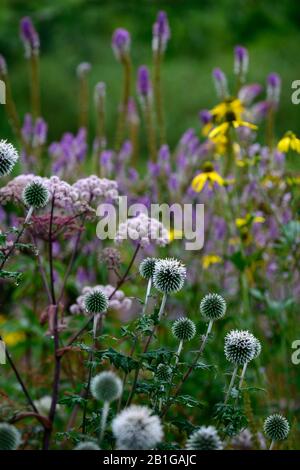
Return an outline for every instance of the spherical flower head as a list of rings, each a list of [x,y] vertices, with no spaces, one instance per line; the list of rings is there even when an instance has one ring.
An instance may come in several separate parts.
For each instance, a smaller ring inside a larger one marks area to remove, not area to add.
[[[267,437],[273,441],[278,441],[286,439],[289,433],[290,427],[288,422],[286,418],[279,414],[273,414],[266,418],[265,422],[264,423],[264,431]]]
[[[226,335],[225,340],[224,352],[227,360],[237,365],[243,365],[248,362],[252,360],[254,356],[254,338],[252,334],[247,331],[232,330]]]
[[[121,396],[122,392],[122,383],[118,376],[114,373],[110,371],[106,372],[103,372],[97,375],[92,379],[91,384],[91,392],[94,397],[98,400],[104,402],[112,402],[116,400]]]
[[[159,416],[151,415],[152,411],[148,407],[132,405],[124,410],[116,416],[112,423],[112,430],[115,437],[118,450],[149,450],[154,448],[163,438],[163,431]]]
[[[0,450],[16,450],[19,446],[21,442],[21,435],[17,428],[9,424],[5,423],[0,423]]]
[[[24,189],[22,198],[24,203],[27,207],[32,207],[38,209],[46,206],[49,200],[49,192],[47,188],[41,181],[37,180],[33,180],[33,181],[26,185]]]
[[[178,319],[173,323],[172,329],[172,333],[174,337],[180,341],[189,341],[193,339],[196,333],[196,327],[194,322],[188,318],[183,317]]]
[[[112,47],[116,57],[119,61],[121,59],[129,52],[131,39],[128,31],[122,28],[119,28],[114,31],[112,39]]]
[[[90,441],[84,441],[86,442],[82,442],[78,443],[74,449],[75,450],[101,450],[99,446],[94,442]]]
[[[169,258],[171,259],[166,259],[158,260],[156,264],[153,277],[154,283],[155,288],[161,292],[166,294],[173,293],[177,292],[182,289],[186,278],[186,269],[184,265],[179,261],[175,259]]]
[[[155,263],[156,265],[157,260],[156,258],[152,258],[148,257],[141,262],[139,268],[140,275],[147,280],[153,277],[155,268]]]
[[[262,348],[261,343],[255,336],[254,338],[254,345],[253,343],[254,354],[253,359],[255,359],[260,355]]]
[[[170,366],[166,364],[160,363],[162,364],[159,364],[156,371],[155,376],[159,381],[163,381],[168,382],[171,380],[172,374],[172,370]]]
[[[221,318],[225,315],[227,306],[225,300],[221,295],[214,293],[210,293],[205,296],[201,301],[200,306],[200,312],[203,317],[207,320],[211,321],[211,320],[215,321]]]
[[[151,94],[151,90],[152,90],[148,67],[143,65],[141,66],[140,66],[138,70],[137,83],[137,91],[142,100],[143,99],[149,97]]]
[[[13,145],[9,143],[8,144],[6,140],[1,140],[0,143],[0,177],[9,174],[12,170],[19,157],[17,150],[15,149]]]
[[[187,450],[222,450],[223,446],[216,429],[214,426],[202,426],[191,434],[187,442],[186,447]]]
[[[92,314],[96,314],[105,312],[107,310],[109,303],[108,297],[107,296],[102,290],[98,289],[94,289],[93,291],[87,294],[84,300],[84,307],[87,313]]]

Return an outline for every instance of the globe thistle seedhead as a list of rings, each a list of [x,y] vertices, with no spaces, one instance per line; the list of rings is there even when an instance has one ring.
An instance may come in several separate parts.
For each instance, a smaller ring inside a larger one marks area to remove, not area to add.
[[[286,418],[279,414],[273,414],[266,418],[266,419],[264,423],[264,431],[267,437],[272,440],[274,441],[278,441],[286,439],[289,433],[290,427],[288,422]]]
[[[209,293],[201,300],[200,307],[200,311],[203,317],[207,320],[211,320],[215,321],[221,318],[225,315],[227,306],[226,307],[226,302],[222,296],[218,294],[214,293]]]
[[[156,258],[152,258],[148,257],[141,262],[139,268],[140,275],[144,278],[148,280],[153,277],[154,273],[155,267],[157,260]]]
[[[261,343],[255,336],[254,339],[254,344],[253,346],[254,350],[254,354],[253,359],[255,359],[260,355],[262,348]]]
[[[49,200],[50,195],[48,190],[42,182],[38,180],[33,180],[32,182],[28,183],[24,189],[22,197],[24,204],[28,207],[32,207],[38,209],[46,206]]]
[[[19,446],[21,442],[21,435],[17,428],[16,427],[6,423],[0,423],[0,450],[16,450]]]
[[[252,360],[254,356],[254,350],[255,344],[253,335],[247,331],[239,330],[232,330],[226,335],[225,340],[224,352],[227,360],[237,365],[242,365]]]
[[[181,317],[174,322],[172,328],[172,333],[174,337],[180,341],[188,341],[194,338],[194,337],[196,333],[196,327],[194,322],[188,318],[182,317]]]
[[[122,392],[122,383],[118,376],[114,372],[109,371],[103,372],[97,375],[92,379],[91,384],[91,392],[94,397],[98,400],[104,402],[112,402],[116,400],[121,396]]]
[[[214,426],[202,426],[191,434],[187,442],[186,447],[187,450],[222,450],[223,446],[216,429]]]
[[[87,313],[92,314],[96,314],[105,312],[107,309],[109,304],[109,300],[107,296],[103,291],[99,289],[96,289],[91,292],[87,294],[84,300],[84,307]]]
[[[15,149],[13,145],[9,143],[8,144],[6,140],[1,140],[0,143],[0,177],[9,174],[12,170],[19,157],[17,150]]]
[[[130,407],[126,408],[113,419],[112,426],[112,430],[115,437],[118,450],[146,450],[153,449],[163,438],[163,431],[160,419],[158,416],[150,414],[153,412],[148,407],[144,406],[131,405]]]
[[[155,375],[158,380],[161,381],[169,382],[171,380],[172,376],[172,370],[170,366],[162,363],[158,365]]]
[[[156,263],[153,278],[155,288],[161,292],[166,294],[173,293],[177,292],[182,289],[186,278],[186,269],[184,265],[179,261],[175,259],[166,259],[158,260]]]
[[[101,450],[100,448],[95,442],[91,441],[86,441],[78,443],[74,449],[75,450]]]

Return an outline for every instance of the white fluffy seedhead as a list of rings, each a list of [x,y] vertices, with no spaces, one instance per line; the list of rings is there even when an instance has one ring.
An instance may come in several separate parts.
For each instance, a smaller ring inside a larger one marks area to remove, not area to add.
[[[216,429],[214,426],[202,426],[191,434],[187,442],[186,447],[187,450],[222,450],[223,446]]]
[[[98,400],[104,402],[111,402],[117,400],[121,396],[123,387],[122,382],[118,376],[114,372],[110,371],[102,372],[94,377],[91,382],[91,392],[94,397]]]
[[[134,405],[124,409],[124,410],[116,416],[112,423],[112,429],[115,437],[118,450],[149,450],[154,448],[163,438],[163,431],[159,416],[150,414],[153,412],[147,407]]]

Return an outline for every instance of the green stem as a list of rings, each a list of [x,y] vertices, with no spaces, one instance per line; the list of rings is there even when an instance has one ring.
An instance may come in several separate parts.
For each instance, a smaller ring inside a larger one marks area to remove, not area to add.
[[[128,110],[128,103],[130,95],[131,83],[131,61],[129,55],[125,54],[122,58],[123,72],[123,93],[122,100],[120,106],[117,125],[117,130],[115,142],[115,150],[118,151],[120,150],[123,140],[125,132],[126,119]]]
[[[233,372],[231,379],[226,395],[224,404],[226,405],[230,397],[231,392],[234,384],[238,369],[238,366],[236,365]]]

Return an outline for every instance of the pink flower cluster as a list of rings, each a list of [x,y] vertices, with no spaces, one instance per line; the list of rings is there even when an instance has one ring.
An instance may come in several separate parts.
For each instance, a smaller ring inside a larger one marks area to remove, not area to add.
[[[122,243],[125,240],[130,239],[139,243],[141,247],[145,247],[150,245],[155,244],[159,246],[166,246],[169,242],[169,234],[166,228],[157,220],[153,218],[149,218],[146,214],[142,213],[137,216],[129,219],[125,222],[120,224],[114,241],[118,244]]]

